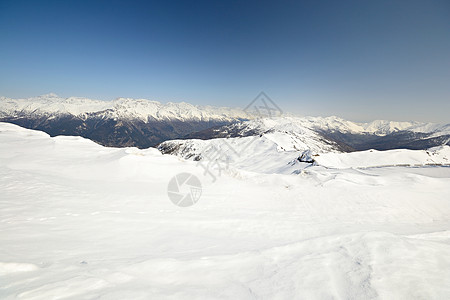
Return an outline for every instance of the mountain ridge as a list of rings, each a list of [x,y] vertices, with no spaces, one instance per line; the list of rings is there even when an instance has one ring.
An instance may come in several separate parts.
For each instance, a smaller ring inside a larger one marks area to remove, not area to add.
[[[403,122],[380,120],[364,123],[349,121],[336,116],[324,117],[303,117],[287,115],[270,119],[262,119],[256,114],[237,108],[205,106],[194,105],[184,102],[177,103],[173,102],[164,103],[145,99],[119,98],[111,101],[95,100],[82,97],[72,97],[64,98],[53,93],[25,99],[17,99],[0,97],[0,121],[13,123],[27,128],[45,131],[52,136],[61,135],[76,135],[89,138],[105,146],[123,147],[132,146],[143,148],[155,146],[167,140],[196,138],[207,139],[256,135],[271,131],[287,131],[298,134],[308,131],[313,131],[323,139],[337,143],[340,150],[347,148],[347,151],[373,149],[384,150],[399,148],[423,149],[447,143],[450,138],[450,124],[442,124],[418,122]]]
[[[209,121],[215,120],[224,121],[231,121],[237,119],[248,119],[252,116],[240,109],[224,107],[199,106],[184,102],[169,102],[164,104],[155,100],[125,98],[121,97],[111,101],[97,100],[81,97],[72,97],[64,98],[60,97],[55,94],[48,94],[40,96],[23,99],[16,99],[4,97],[0,97],[0,114],[5,115],[17,114],[18,113],[25,114],[44,115],[67,114],[83,118],[94,115],[112,118],[120,118],[139,119],[145,122],[149,119],[156,120],[165,120],[169,119],[184,120]]]

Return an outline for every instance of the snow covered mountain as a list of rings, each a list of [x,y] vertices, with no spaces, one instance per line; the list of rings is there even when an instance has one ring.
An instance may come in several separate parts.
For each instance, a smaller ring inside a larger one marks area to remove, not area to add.
[[[337,117],[284,117],[275,119],[275,121],[260,121],[253,115],[242,110],[223,107],[197,106],[186,103],[163,103],[142,99],[121,98],[111,101],[102,101],[76,97],[62,98],[54,94],[24,99],[15,99],[0,97],[0,121],[13,123],[27,128],[45,131],[52,136],[63,135],[74,135],[86,137],[103,145],[116,147],[135,146],[141,148],[147,148],[168,140],[181,139],[208,139],[259,135],[263,133],[278,132],[287,135],[301,143],[298,148],[305,149],[305,144],[310,144],[309,148],[321,148],[326,149],[332,144],[335,151],[345,151],[375,149],[382,150],[403,148],[414,149],[424,149],[448,143],[450,139],[450,124],[444,125],[415,122],[399,122],[378,120],[368,123],[353,122]]]
[[[224,107],[196,106],[184,102],[163,104],[157,101],[152,101],[144,99],[119,98],[112,101],[103,101],[77,97],[62,98],[52,93],[26,99],[13,99],[4,97],[0,97],[0,116],[26,115],[33,116],[44,116],[53,117],[61,115],[69,115],[85,119],[95,116],[103,118],[122,119],[136,119],[145,122],[157,120],[160,121],[166,120],[187,121],[217,121],[228,122],[240,119],[248,119],[250,116],[242,110]]]
[[[375,149],[380,150],[399,149],[403,148],[416,150],[429,148],[446,144],[450,146],[450,124],[423,123],[421,122],[399,122],[382,120],[378,120],[367,123],[360,123],[352,122],[336,117],[319,118],[315,117],[308,117],[295,121],[314,129],[333,139],[337,140],[348,145],[356,150],[362,150]]]
[[[336,146],[333,150],[342,151],[367,150],[371,149],[384,150],[404,148],[411,149],[425,149],[450,143],[450,124],[444,125],[432,123],[384,121],[379,120],[368,123],[359,123],[348,121],[338,117],[282,117],[264,121],[256,120],[244,121],[189,134],[185,138],[200,139],[224,138],[256,135],[271,132],[277,132],[294,135],[304,135],[306,140],[312,132],[322,140],[326,140],[328,144],[332,143]]]
[[[298,118],[295,122],[306,127],[319,129],[325,131],[335,131],[343,133],[362,134],[372,134],[381,136],[390,134],[401,131],[407,131],[424,133],[439,132],[443,132],[450,133],[450,124],[444,125],[434,123],[412,122],[402,122],[382,120],[377,120],[366,123],[361,123],[349,121],[335,116],[328,117],[312,117]]]
[[[353,150],[346,145],[325,136],[318,132],[294,122],[292,118],[279,118],[275,119],[259,119],[236,123],[216,129],[206,130],[210,138],[206,140],[197,139],[175,140],[165,141],[157,147],[162,153],[176,155],[186,159],[190,159],[198,161],[211,158],[220,153],[233,167],[249,170],[255,170],[266,173],[280,173],[280,168],[284,168],[282,173],[291,173],[296,171],[299,167],[304,166],[305,161],[300,158],[304,152],[322,153],[333,152],[345,152]],[[198,136],[204,136],[205,132],[199,132]]]
[[[305,166],[304,163],[313,162],[328,166],[333,159],[334,155],[338,153],[355,151],[352,147],[338,140],[331,138],[323,129],[317,130],[318,126],[326,127],[331,118],[302,118],[285,117],[269,119],[260,119],[245,121],[207,130],[189,135],[197,138],[193,139],[165,141],[157,147],[163,154],[172,154],[187,159],[199,161],[213,157],[219,153],[225,160],[236,168],[267,173],[279,173],[290,174]],[[362,165],[372,166],[377,163],[376,156],[371,149],[365,156],[373,163],[366,162]],[[369,134],[366,130],[371,126],[363,127],[361,124],[359,128],[353,127],[353,130],[363,130],[369,137],[374,136],[385,139],[391,135],[381,135]],[[404,160],[393,160],[401,164],[409,164]],[[434,160],[430,159],[428,163],[432,164]],[[338,118],[331,121],[336,123]],[[355,158],[357,154],[349,156]],[[310,123],[311,119],[316,121]],[[411,128],[409,123],[407,128]],[[341,130],[346,131],[341,126]],[[421,152],[425,155],[425,151]],[[404,154],[408,152],[400,152]]]
[[[201,107],[182,102],[162,104],[158,102],[141,99],[120,98],[113,101],[102,101],[76,97],[62,98],[54,94],[50,94],[27,99],[15,99],[0,97],[0,121],[10,122],[27,128],[42,130],[53,136],[60,135],[76,135],[89,138],[103,145],[124,147],[125,146],[136,146],[140,148],[150,147],[168,139],[180,138],[190,133],[215,126],[229,124],[244,119],[249,119],[249,115],[239,109],[213,107],[209,106]]]
[[[163,155],[155,149],[107,148],[80,137],[63,136],[51,137],[47,134],[6,123],[0,123],[0,296],[6,299],[184,299],[449,299],[450,257],[450,167],[433,164],[448,161],[450,147],[444,146],[427,151],[411,150],[372,151],[320,154],[318,163],[293,174],[286,169],[283,161],[267,157],[267,165],[234,167],[212,183],[195,161],[186,161],[170,155]],[[179,173],[194,174],[202,183],[201,199],[192,207],[177,207],[169,200],[167,188],[170,180]],[[255,157],[265,155],[261,145],[278,133],[267,133],[265,139],[255,140]]]

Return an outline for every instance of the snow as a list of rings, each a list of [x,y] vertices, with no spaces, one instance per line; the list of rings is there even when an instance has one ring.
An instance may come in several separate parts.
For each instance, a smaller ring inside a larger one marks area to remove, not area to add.
[[[450,166],[450,146],[442,146],[424,150],[413,150],[401,149],[382,151],[372,150],[348,153],[328,153],[320,154],[314,157],[315,160],[319,165],[331,168],[364,168],[390,166],[404,166],[445,165]]]
[[[297,123],[291,118],[281,118],[277,119],[264,119],[252,120],[237,124],[231,125],[239,128],[241,133],[254,131],[263,133],[254,136],[230,138],[220,138],[208,140],[189,139],[185,140],[172,140],[161,143],[159,147],[163,152],[165,148],[174,150],[169,153],[188,160],[209,160],[220,153],[221,157],[230,166],[237,169],[268,174],[288,174],[297,173],[311,164],[299,162],[298,158],[303,157],[302,161],[314,160],[316,165],[331,168],[362,168],[396,166],[450,165],[450,146],[444,146],[437,147],[427,150],[414,150],[400,149],[385,151],[371,150],[347,153],[340,152],[334,143],[327,140],[316,132]]]
[[[187,140],[172,140],[161,143],[159,149],[168,148],[175,149],[171,154],[176,155],[184,159],[195,160],[210,160],[220,155],[218,159],[226,161],[226,163],[234,168],[262,173],[267,173],[290,174],[310,165],[298,161],[297,159],[303,151],[312,151],[315,153],[336,152],[334,144],[329,143],[312,130],[305,128],[291,128],[283,127],[281,129],[273,124],[266,124],[274,120],[252,120],[254,121],[244,122],[245,126],[242,130],[243,132],[252,130],[256,128],[264,132],[267,128],[259,126],[262,121],[271,128],[270,132],[254,136],[230,138],[220,138],[208,140],[189,139]]]
[[[271,174],[273,173],[286,174],[290,174],[302,167],[308,166],[308,164],[303,164],[297,161],[299,155],[297,151],[284,151],[280,149],[280,146],[275,143],[269,138],[265,136],[261,137],[253,137],[248,137],[224,139],[200,140],[175,140],[163,143],[162,145],[168,145],[179,148],[173,154],[185,159],[207,161],[217,159],[222,164],[224,169],[228,165],[229,168],[238,169],[255,172]]]
[[[315,153],[338,152],[335,142],[327,140],[318,133],[300,124],[293,122],[294,118],[286,117],[285,118],[265,119],[256,119],[230,125],[234,130],[237,129],[241,135],[260,133],[252,136],[229,138],[221,138],[206,140],[193,139],[181,140],[172,140],[161,143],[160,148],[169,147],[167,148],[176,149],[172,154],[177,155],[185,159],[198,159],[204,156],[211,157],[219,149],[230,163],[237,168],[266,173],[291,173],[297,169],[295,160],[300,156],[300,152],[308,150]]]
[[[79,137],[50,137],[45,133],[24,129],[11,124],[0,123],[0,298],[5,299],[214,299],[448,299],[450,295],[450,203],[448,197],[450,190],[450,166],[396,166],[358,169],[349,164],[355,159],[361,163],[386,156],[380,163],[393,165],[391,158],[401,157],[402,153],[364,152],[352,160],[349,155],[332,153],[332,157],[339,157],[338,169],[319,165],[303,168],[299,175],[273,174],[233,166],[213,183],[196,162],[161,154],[156,149],[106,148]],[[167,184],[173,176],[182,172],[194,173],[201,181],[203,188],[201,199],[193,206],[184,209],[173,205],[167,195]],[[448,148],[430,149],[433,160],[447,156]],[[407,152],[413,163],[429,156],[427,152]]]

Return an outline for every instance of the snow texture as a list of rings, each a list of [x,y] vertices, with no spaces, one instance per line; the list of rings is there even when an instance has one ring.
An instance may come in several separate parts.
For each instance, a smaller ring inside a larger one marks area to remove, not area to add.
[[[0,122],[0,299],[450,299],[450,253],[450,167],[433,165],[406,167],[397,164],[443,161],[448,155],[448,147],[423,151],[400,151],[320,154],[319,165],[300,168],[298,175],[283,174],[283,162],[269,155],[266,159],[268,166],[261,165],[246,169],[231,166],[213,184],[194,161],[187,161],[171,155],[162,155],[157,149],[107,148],[80,137],[50,137],[44,133],[25,129]],[[199,202],[188,208],[176,207],[167,197],[167,184],[173,176],[183,172],[195,174],[202,181],[203,191]],[[391,165],[368,168],[370,164]],[[273,168],[269,175],[264,168]],[[275,166],[279,161],[281,173]],[[270,144],[268,139],[258,142]]]

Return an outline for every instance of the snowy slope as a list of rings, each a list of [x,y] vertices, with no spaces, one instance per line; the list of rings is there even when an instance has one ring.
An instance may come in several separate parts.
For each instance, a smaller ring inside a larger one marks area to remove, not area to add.
[[[231,168],[263,173],[272,173],[289,174],[310,165],[300,162],[296,159],[300,156],[298,151],[283,151],[279,144],[270,139],[278,136],[275,134],[269,134],[262,137],[247,137],[224,139],[200,140],[175,140],[162,143],[159,147],[162,153],[176,155],[184,159],[199,161],[206,163],[211,160],[217,159],[223,169],[227,166]]]
[[[368,123],[355,123],[336,117],[284,117],[278,118],[249,120],[225,125],[218,128],[212,128],[190,134],[183,138],[198,139],[208,139],[257,135],[272,132],[278,132],[284,135],[295,136],[306,141],[306,145],[311,144],[313,148],[317,148],[317,142],[311,141],[310,136],[316,136],[315,140],[325,141],[329,145],[334,144],[333,150],[347,152],[358,150],[376,149],[380,150],[401,149],[425,149],[446,144],[450,146],[450,124],[443,125],[428,123],[409,122],[375,121]],[[302,144],[299,148],[306,148]]]
[[[333,153],[325,153],[314,156],[316,163],[322,166],[333,168],[362,168],[405,165],[412,166],[437,165],[445,165],[450,166],[450,146],[442,146],[426,150],[413,150],[403,149],[383,151],[372,150],[348,153],[341,153],[337,154]]]
[[[289,174],[309,165],[298,161],[299,156],[305,151],[311,151],[315,153],[338,152],[342,151],[342,146],[312,130],[292,121],[292,118],[279,118],[275,119],[260,119],[237,123],[222,127],[241,136],[232,138],[218,138],[207,140],[192,139],[182,140],[172,140],[161,143],[158,148],[162,153],[176,155],[185,159],[196,160],[207,160],[218,155],[230,165],[236,168],[265,173],[278,173]]]
[[[158,148],[162,153],[176,155],[184,159],[193,160],[204,160],[221,154],[220,159],[235,168],[265,173],[271,173],[290,174],[296,172],[310,165],[301,162],[312,160],[319,165],[332,168],[352,168],[375,167],[380,166],[450,164],[450,146],[439,147],[429,150],[412,150],[402,149],[386,151],[371,150],[349,153],[341,153],[347,151],[345,145],[330,139],[304,125],[303,119],[285,117],[270,119],[257,119],[233,124],[222,127],[218,133],[222,136],[241,136],[229,138],[216,138],[208,140],[191,139],[183,140],[172,140],[161,143]],[[299,160],[303,155],[306,159]]]
[[[163,142],[158,149],[163,153],[176,155],[185,159],[199,161],[217,157],[221,155],[219,160],[224,161],[223,166],[227,165],[233,168],[262,173],[292,174],[297,173],[306,167],[310,167],[312,163],[305,163],[313,160],[315,165],[330,168],[346,169],[351,168],[366,168],[396,166],[431,166],[435,165],[450,166],[450,146],[444,146],[433,148],[429,150],[412,150],[404,149],[381,151],[373,150],[344,153],[324,148],[302,148],[287,136],[275,132],[258,137],[247,137],[223,139],[201,140],[178,140]],[[292,146],[296,149],[288,149]]]
[[[316,165],[299,175],[271,175],[241,170],[226,172],[213,184],[195,162],[179,160],[176,156],[162,155],[155,149],[139,150],[135,148],[106,148],[79,137],[50,137],[44,133],[25,129],[10,124],[0,123],[0,299],[13,299],[267,299],[449,299],[450,289],[447,280],[450,276],[450,204],[447,197],[450,192],[450,167],[349,169],[326,169]],[[170,179],[179,172],[189,172],[197,175],[203,186],[202,199],[195,205],[186,209],[175,206],[168,200],[166,189]]]

